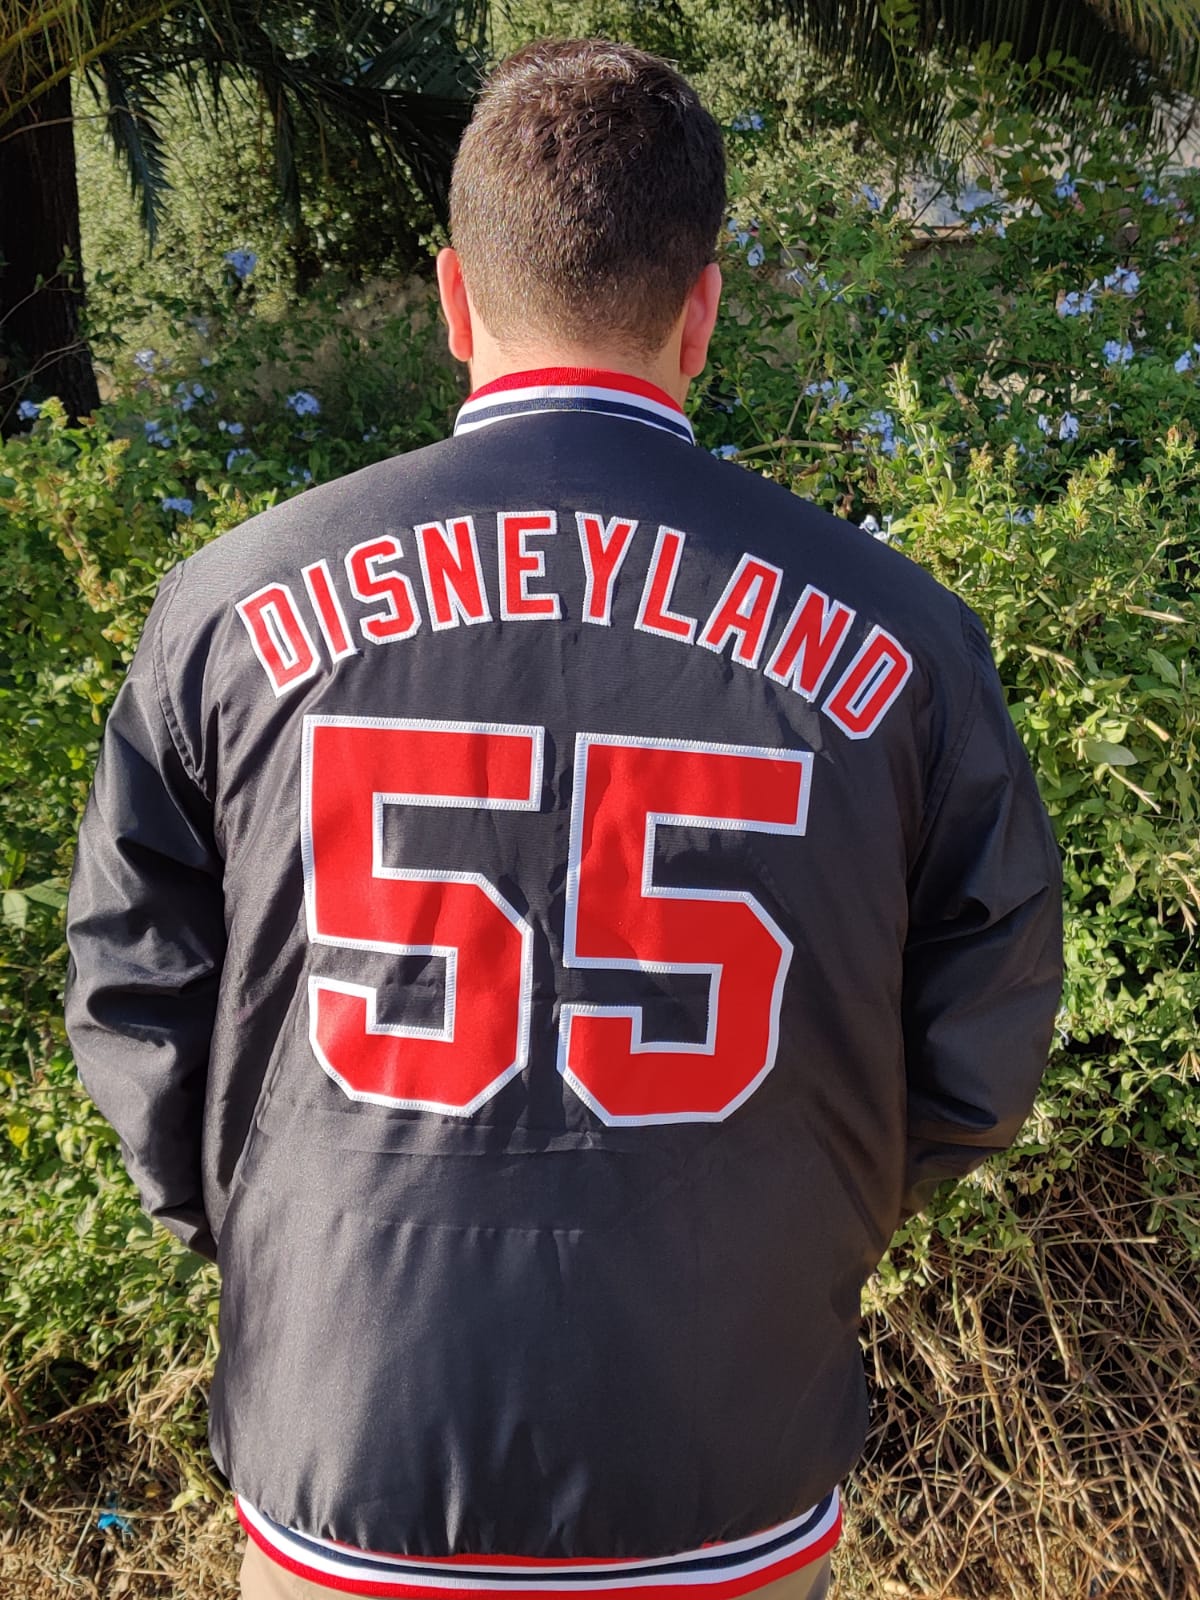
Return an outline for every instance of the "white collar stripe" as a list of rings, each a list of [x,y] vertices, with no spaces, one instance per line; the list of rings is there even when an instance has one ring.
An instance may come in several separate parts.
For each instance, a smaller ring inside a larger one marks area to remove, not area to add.
[[[687,424],[684,414],[676,407],[636,393],[603,385],[531,385],[510,389],[497,389],[466,400],[463,411],[513,401],[525,401],[531,399],[581,398],[602,399],[619,402],[660,415],[679,424]]]
[[[454,431],[458,435],[517,415],[561,411],[588,411],[640,422],[662,429],[687,442],[694,443],[694,435],[690,424],[681,411],[647,397],[614,388],[586,385],[535,386],[493,391],[467,400],[459,411]]]

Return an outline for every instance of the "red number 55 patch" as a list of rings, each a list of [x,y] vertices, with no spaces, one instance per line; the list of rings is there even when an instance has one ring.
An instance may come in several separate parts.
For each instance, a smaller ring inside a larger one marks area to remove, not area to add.
[[[381,1023],[376,989],[366,984],[313,975],[309,982],[310,1038],[318,1062],[351,1099],[468,1117],[525,1068],[529,1059],[533,928],[484,876],[464,869],[418,870],[384,865],[384,808],[420,806],[537,811],[541,804],[544,731],[541,727],[309,715],[304,718],[301,837],[310,942],[395,955],[429,954],[445,959],[445,1010],[439,1026]],[[708,977],[707,1031],[702,1042],[645,1042],[640,1005],[562,1004],[558,1063],[563,1079],[605,1123],[619,1125],[722,1120],[751,1095],[775,1063],[783,988],[792,954],[792,943],[752,894],[740,890],[660,885],[654,880],[655,832],[664,825],[800,836],[804,834],[813,759],[810,752],[585,733],[576,742],[563,948],[566,967]]]

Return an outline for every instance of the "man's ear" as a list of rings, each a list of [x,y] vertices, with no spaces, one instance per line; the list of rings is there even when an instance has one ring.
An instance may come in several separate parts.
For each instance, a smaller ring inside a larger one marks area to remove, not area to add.
[[[472,315],[459,259],[455,250],[445,246],[437,253],[436,268],[440,300],[447,327],[447,336],[450,353],[459,361],[469,362],[474,352],[474,343]]]
[[[698,377],[706,365],[709,345],[718,313],[722,284],[720,267],[714,262],[705,267],[690,291],[685,308],[679,358],[681,373],[689,379]]]

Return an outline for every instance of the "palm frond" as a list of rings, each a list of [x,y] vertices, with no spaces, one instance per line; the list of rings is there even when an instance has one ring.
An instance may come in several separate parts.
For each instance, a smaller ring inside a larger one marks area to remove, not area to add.
[[[139,204],[141,219],[151,246],[155,243],[166,194],[170,187],[166,174],[166,155],[159,119],[161,104],[156,95],[144,85],[136,86],[127,78],[116,55],[104,55],[87,77],[97,101],[107,104],[106,129],[115,151],[126,162],[132,191]]]
[[[17,4],[0,6],[0,127],[16,120],[37,100],[76,73],[91,71],[109,52],[127,44],[142,31],[188,0],[46,0],[18,0]]]
[[[784,0],[766,0],[772,10],[788,19],[813,49],[842,69],[856,90],[896,109],[909,134],[929,133],[931,110],[925,95],[930,54],[1003,49],[1013,62],[1035,70],[1026,78],[1029,99],[1070,119],[1076,91],[1064,64],[1075,61],[1082,69],[1090,96],[1100,102],[1118,103],[1162,134],[1190,110],[1189,99],[1200,91],[1200,0],[1057,0],[1050,6],[1043,0]]]
[[[147,82],[178,77],[197,106],[204,101],[218,110],[228,86],[252,86],[270,112],[281,197],[287,214],[295,221],[300,201],[296,149],[300,123],[311,125],[322,139],[334,132],[347,136],[405,180],[410,177],[440,217],[445,215],[450,166],[479,81],[481,56],[463,36],[464,25],[477,26],[484,0],[426,0],[419,4],[364,0],[348,5],[339,0],[265,0],[253,9],[236,0],[190,0],[160,25],[140,34],[126,55],[128,75]]]

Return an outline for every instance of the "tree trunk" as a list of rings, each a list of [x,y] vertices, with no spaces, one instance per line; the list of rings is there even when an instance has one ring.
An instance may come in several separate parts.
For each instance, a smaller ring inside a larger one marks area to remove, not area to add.
[[[0,434],[7,435],[20,425],[15,409],[20,399],[59,395],[74,422],[100,404],[91,355],[78,330],[84,300],[78,198],[70,83],[64,79],[0,129]]]

